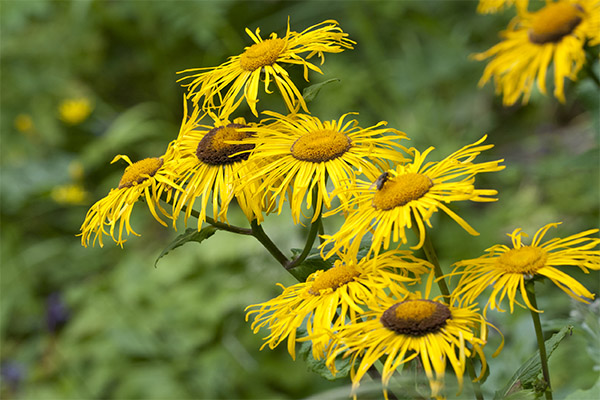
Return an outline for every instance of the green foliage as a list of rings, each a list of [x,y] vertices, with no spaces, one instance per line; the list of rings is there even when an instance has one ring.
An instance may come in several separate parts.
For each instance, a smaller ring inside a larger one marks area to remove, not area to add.
[[[201,243],[205,240],[211,237],[218,229],[212,226],[208,226],[199,230],[191,228],[186,229],[186,231],[175,238],[161,253],[155,261],[154,265],[156,266],[159,260],[171,251],[189,242],[194,242]]]

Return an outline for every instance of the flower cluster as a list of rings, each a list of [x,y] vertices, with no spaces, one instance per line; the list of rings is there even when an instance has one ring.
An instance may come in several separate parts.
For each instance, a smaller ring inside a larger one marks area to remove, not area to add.
[[[348,360],[354,393],[365,375],[382,362],[381,379],[387,399],[389,378],[412,360],[419,359],[433,397],[443,397],[446,366],[452,367],[460,388],[465,370],[473,358],[480,359],[482,376],[486,367],[485,348],[489,325],[476,300],[489,285],[494,289],[485,308],[495,309],[506,296],[512,309],[519,290],[527,307],[538,311],[525,292],[526,281],[545,276],[576,300],[587,301],[595,296],[556,266],[575,266],[586,272],[600,269],[598,239],[591,237],[597,229],[539,244],[550,225],[543,228],[528,247],[521,243],[522,231],[512,233],[513,249],[497,244],[481,258],[457,262],[451,275],[461,276],[455,291],[448,291],[427,231],[434,228],[434,213],[441,211],[472,236],[478,231],[453,210],[455,202],[495,202],[497,190],[481,188],[475,183],[479,174],[504,170],[503,160],[480,161],[481,154],[493,147],[484,137],[432,162],[433,146],[423,151],[405,145],[408,135],[381,122],[362,128],[352,111],[328,122],[310,114],[307,102],[285,68],[302,66],[307,82],[309,71],[322,72],[310,59],[317,55],[323,64],[325,53],[340,53],[356,44],[330,19],[300,32],[292,31],[289,25],[283,38],[274,34],[262,40],[259,29],[246,31],[254,43],[218,67],[185,70],[184,118],[178,136],[168,146],[164,154],[132,163],[127,156],[119,155],[112,162],[123,159],[129,164],[116,188],[90,208],[81,228],[81,244],[102,243],[107,233],[121,247],[125,241],[124,234],[138,235],[129,224],[133,205],[142,198],[156,220],[165,226],[196,217],[198,231],[204,224],[255,236],[286,269],[293,272],[312,252],[312,273],[271,300],[249,306],[247,316],[255,333],[263,329],[270,331],[263,346],[273,348],[286,341],[289,354],[295,359],[297,343],[310,343],[312,358],[322,361],[333,374],[338,373],[337,360]],[[567,41],[582,45],[593,26],[586,16],[598,3],[590,0],[578,6],[564,0],[536,13],[523,15],[510,40],[529,40],[528,46],[539,51],[521,64],[499,58],[485,72],[484,81],[495,74],[508,102],[512,102],[524,91],[529,96],[532,77],[514,78],[522,68],[526,74],[541,74],[538,83],[543,92],[544,70],[552,55],[571,51]],[[282,211],[287,201],[294,224],[311,223],[305,248],[298,257],[289,259],[273,245],[260,226],[268,214]],[[272,80],[278,89],[287,113],[262,110],[263,119],[258,119],[259,87],[263,81],[266,95]],[[572,77],[579,64],[557,59],[557,96],[562,96],[562,77]],[[227,211],[236,203],[249,221],[251,230],[230,226]],[[335,215],[344,217],[338,232],[325,233],[322,219]],[[255,120],[239,117],[241,104],[247,104]],[[561,13],[565,20],[554,25],[541,24]],[[431,295],[434,280],[439,283],[442,296]],[[411,250],[423,250],[428,260],[420,259]],[[318,232],[322,241],[316,250],[312,246]],[[495,48],[481,57],[495,56],[499,50]],[[527,10],[522,1],[516,1],[519,10]],[[569,26],[559,37],[553,29],[562,29]],[[510,57],[517,57],[517,46]],[[405,234],[412,229],[415,237]]]

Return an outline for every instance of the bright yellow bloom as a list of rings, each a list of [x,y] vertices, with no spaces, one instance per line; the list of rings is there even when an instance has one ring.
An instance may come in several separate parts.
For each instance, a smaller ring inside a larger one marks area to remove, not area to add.
[[[390,291],[393,295],[403,296],[408,293],[404,286],[419,281],[419,275],[432,271],[432,267],[428,262],[413,257],[410,251],[387,252],[376,259],[363,258],[358,262],[354,256],[342,254],[331,269],[317,271],[310,275],[306,281],[286,288],[280,285],[284,289],[282,294],[264,303],[248,306],[255,309],[248,312],[247,317],[256,313],[251,327],[256,334],[261,327],[267,327],[271,332],[261,349],[268,345],[272,349],[286,339],[290,355],[295,359],[295,345],[297,340],[312,340],[312,349],[314,358],[319,359],[324,355],[330,343],[330,333],[349,321],[356,321],[358,315],[363,312],[362,305],[379,297],[387,297],[386,291]],[[307,337],[297,339],[297,329],[306,321]]]
[[[359,182],[351,191],[354,198],[350,201],[355,210],[350,212],[340,230],[332,236],[327,236],[322,246],[323,251],[328,250],[327,257],[341,247],[347,247],[352,251],[358,251],[362,237],[369,232],[373,233],[370,251],[378,254],[382,246],[387,250],[391,241],[407,243],[405,228],[412,228],[414,219],[420,232],[418,244],[413,249],[422,247],[425,237],[425,223],[431,228],[430,218],[435,211],[442,210],[472,235],[479,235],[469,224],[444,204],[459,201],[491,202],[497,199],[488,196],[497,195],[497,190],[478,189],[474,187],[475,175],[480,173],[498,171],[505,168],[500,164],[503,160],[480,163],[472,162],[482,151],[492,148],[493,145],[478,145],[485,140],[485,136],[478,141],[461,149],[439,162],[424,162],[432,147],[421,153],[413,149],[414,159],[411,163],[397,166],[394,170],[387,171],[375,182],[375,186],[369,182]],[[327,250],[328,244],[334,244]]]
[[[565,78],[575,80],[586,59],[584,46],[588,40],[591,45],[600,43],[600,0],[561,0],[556,2],[550,2],[540,10],[530,13],[525,10],[521,11],[519,15],[501,35],[505,39],[484,53],[473,55],[477,61],[491,58],[478,85],[482,86],[493,78],[495,83],[497,94],[503,93],[503,105],[513,105],[523,94],[523,104],[527,103],[535,81],[541,93],[546,94],[546,75],[550,63],[554,62],[554,96],[565,103],[564,86]]]
[[[327,186],[328,180],[336,190],[337,196],[344,205],[350,198],[344,190],[353,185],[357,174],[363,174],[369,179],[374,179],[384,170],[394,164],[405,160],[400,150],[408,151],[397,142],[407,137],[404,133],[393,129],[383,127],[387,122],[381,122],[369,128],[359,128],[356,120],[344,121],[349,114],[343,115],[339,120],[326,121],[304,114],[293,114],[286,116],[271,112],[264,113],[273,117],[272,124],[257,128],[257,137],[250,140],[257,145],[249,159],[265,163],[255,175],[254,179],[261,177],[264,181],[258,191],[273,194],[272,199],[273,204],[279,197],[278,211],[281,212],[287,191],[294,222],[298,223],[302,214],[303,202],[307,209],[314,207],[313,221],[317,219],[323,206],[330,208],[334,196]]]
[[[494,13],[502,10],[506,7],[511,7],[514,3],[518,10],[527,10],[529,0],[480,0],[477,8],[477,12],[483,14]]]
[[[199,125],[199,109],[195,107],[193,113],[182,127],[180,135],[173,145],[178,156],[166,164],[167,169],[172,170],[178,176],[177,183],[186,190],[174,195],[173,219],[174,225],[180,213],[184,210],[184,218],[186,225],[196,201],[200,200],[198,228],[206,221],[207,211],[212,209],[212,216],[215,220],[227,222],[227,211],[231,202],[235,199],[249,221],[256,220],[260,223],[264,219],[263,212],[269,211],[258,188],[259,181],[241,186],[256,169],[256,164],[248,162],[249,152],[255,145],[247,142],[254,134],[254,127],[246,124],[243,117],[230,122],[225,115],[219,116],[209,113],[214,122],[213,126]],[[212,199],[212,206],[208,205]]]
[[[486,361],[482,349],[487,339],[487,324],[474,306],[458,307],[444,304],[436,299],[429,300],[416,293],[401,301],[388,297],[370,305],[370,310],[361,316],[365,321],[342,325],[336,335],[336,346],[331,346],[327,359],[327,364],[330,369],[335,370],[335,358],[342,353],[345,358],[351,355],[351,368],[352,389],[354,393],[359,386],[361,379],[373,364],[383,357],[382,383],[384,387],[384,396],[388,398],[387,387],[391,377],[398,368],[417,357],[420,359],[431,388],[431,397],[439,398],[442,392],[446,367],[448,362],[453,369],[461,389],[467,358],[478,354],[482,362],[482,376],[486,368]]]
[[[526,291],[525,283],[533,278],[547,277],[562,290],[576,300],[588,303],[588,299],[593,299],[594,295],[576,280],[556,267],[577,267],[586,273],[600,269],[600,250],[591,250],[600,246],[600,239],[589,236],[598,233],[598,229],[592,229],[561,239],[553,239],[541,244],[542,238],[551,227],[556,227],[559,223],[550,223],[536,232],[530,245],[522,244],[522,237],[527,235],[519,229],[515,229],[509,236],[512,240],[512,248],[504,245],[495,245],[486,250],[487,254],[475,259],[461,261],[456,263],[452,275],[460,275],[460,280],[453,295],[461,297],[461,302],[472,303],[487,288],[491,286],[492,292],[486,306],[501,311],[500,305],[504,298],[508,297],[511,313],[515,303],[526,308],[515,299],[519,290],[527,308],[537,311],[529,301]]]
[[[55,186],[52,190],[50,194],[54,201],[60,204],[65,204],[78,205],[85,204],[89,196],[89,194],[82,185],[78,184],[72,184],[68,184]]]
[[[62,101],[59,106],[59,116],[62,121],[70,125],[77,125],[86,120],[91,113],[93,108],[91,101],[85,97],[80,97],[82,98],[68,99]]]
[[[324,53],[338,53],[351,48],[355,42],[351,41],[334,20],[327,20],[300,32],[290,31],[289,22],[286,34],[280,39],[275,32],[267,39],[263,40],[260,35],[260,29],[256,29],[255,34],[246,28],[246,32],[255,43],[246,48],[242,54],[230,57],[228,61],[217,67],[184,70],[180,73],[194,72],[181,80],[193,79],[191,83],[186,84],[194,103],[199,103],[203,96],[202,108],[237,108],[241,102],[245,98],[253,114],[257,116],[258,89],[261,79],[264,79],[264,91],[270,94],[269,83],[274,80],[290,112],[297,109],[298,104],[307,112],[305,101],[284,67],[287,64],[304,66],[304,79],[308,81],[308,69],[321,73],[321,69],[307,60],[318,54],[322,64],[324,60]],[[243,89],[243,97],[238,98]]]
[[[157,208],[164,216],[171,217],[160,205],[159,200],[164,192],[169,200],[172,193],[172,187],[181,190],[175,183],[172,172],[163,167],[164,159],[170,157],[171,152],[169,149],[163,157],[153,158],[147,158],[134,163],[125,155],[118,155],[110,162],[113,163],[120,159],[124,159],[130,165],[126,168],[117,188],[110,191],[107,196],[97,202],[90,208],[80,229],[81,242],[85,248],[94,234],[93,245],[97,240],[102,247],[103,245],[102,235],[109,234],[116,243],[121,246],[127,240],[123,238],[123,229],[128,234],[139,236],[131,227],[129,221],[134,205],[140,197],[144,198],[147,205],[154,218],[163,225],[168,226],[158,215]],[[108,233],[105,227],[109,228]]]

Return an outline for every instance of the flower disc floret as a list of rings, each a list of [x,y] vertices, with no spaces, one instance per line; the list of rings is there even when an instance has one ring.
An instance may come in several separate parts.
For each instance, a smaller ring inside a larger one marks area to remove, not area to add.
[[[283,50],[285,49],[286,41],[281,38],[271,38],[273,39],[268,39],[262,42],[256,43],[246,49],[240,57],[240,65],[242,69],[251,72],[263,67],[274,64]]]
[[[147,158],[136,162],[126,168],[119,183],[118,187],[119,189],[136,185],[151,177],[153,177],[163,164],[163,158]]]
[[[416,299],[418,300],[407,300],[396,304],[384,311],[380,319],[383,326],[397,333],[418,337],[429,333],[433,333],[437,332],[446,325],[446,321],[451,317],[450,309],[445,305],[441,303],[428,300]]]
[[[360,271],[356,269],[356,266],[352,264],[341,264],[323,272],[315,278],[309,290],[309,292],[315,295],[320,295],[322,291],[330,291],[335,290],[341,286],[354,280],[354,278],[360,276]]]
[[[424,196],[433,185],[431,179],[425,175],[417,173],[408,173],[406,174],[397,176],[396,178],[388,178],[380,190],[376,191],[373,198],[373,206],[379,210],[390,210],[394,208],[403,206],[412,201],[417,200]]]
[[[547,254],[542,248],[529,246],[522,246],[524,247],[509,250],[498,257],[496,268],[504,271],[507,273],[518,273],[532,275],[536,273],[540,269],[544,267],[547,259]]]
[[[294,158],[303,161],[315,162],[315,163],[328,161],[340,157],[350,149],[352,142],[346,135],[340,132],[332,130],[318,130],[306,134],[297,139],[291,147],[290,151]]]
[[[234,141],[241,141],[252,136],[253,132],[243,131],[239,129],[244,128],[248,126],[241,124],[235,124],[231,123],[226,125],[213,128],[202,138],[198,144],[196,151],[196,155],[199,160],[210,165],[225,165],[247,160],[249,156],[249,151],[254,148],[254,144],[242,143],[227,143]]]
[[[529,38],[532,43],[541,44],[552,42],[559,42],[565,36],[571,34],[576,27],[582,22],[582,9],[579,5],[563,2],[551,3],[532,15],[531,27],[529,31]]]

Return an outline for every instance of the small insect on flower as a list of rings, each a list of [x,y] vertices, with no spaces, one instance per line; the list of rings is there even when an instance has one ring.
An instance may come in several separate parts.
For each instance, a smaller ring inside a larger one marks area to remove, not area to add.
[[[384,172],[375,180],[369,188],[371,190],[375,187],[378,191],[382,189],[384,184],[388,180],[389,176],[389,172]]]

